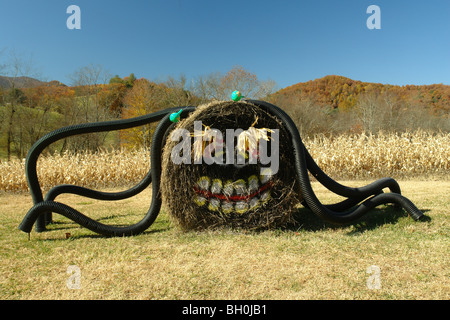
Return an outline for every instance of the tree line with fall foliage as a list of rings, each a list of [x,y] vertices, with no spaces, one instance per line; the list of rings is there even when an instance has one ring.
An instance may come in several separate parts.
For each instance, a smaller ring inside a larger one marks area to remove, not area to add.
[[[269,100],[286,110],[297,124],[302,135],[354,133],[364,132],[374,134],[380,131],[387,133],[413,131],[420,129],[433,132],[450,132],[450,86],[441,84],[425,85],[408,85],[402,86],[358,81],[340,76],[330,75],[319,79],[296,84],[280,90],[270,96]]]
[[[43,135],[58,128],[81,123],[105,121],[135,117],[171,107],[193,105],[198,105],[214,99],[228,99],[234,88],[239,88],[253,97],[264,98],[274,91],[275,85],[274,81],[261,81],[252,73],[238,66],[223,74],[218,72],[209,74],[190,81],[182,75],[176,78],[170,76],[164,81],[154,81],[144,78],[136,78],[132,72],[128,77],[109,76],[102,66],[91,65],[79,69],[71,76],[72,86],[67,86],[55,81],[29,87],[18,81],[19,77],[2,77],[10,82],[7,88],[0,88],[0,158],[25,157],[30,147]],[[94,151],[100,148],[119,147],[135,148],[149,146],[155,124],[116,132],[87,134],[67,138],[50,146],[50,152],[56,152],[88,150]]]
[[[338,76],[330,76],[298,84],[276,91],[276,83],[270,80],[262,81],[253,73],[237,65],[226,73],[215,72],[189,81],[185,76],[169,77],[164,81],[154,81],[144,78],[137,78],[132,72],[128,77],[109,76],[102,67],[93,65],[78,69],[72,76],[72,86],[67,86],[55,81],[27,87],[17,85],[14,81],[18,77],[11,77],[9,88],[0,88],[0,158],[24,158],[30,147],[43,135],[58,128],[81,123],[130,118],[177,106],[197,105],[213,100],[229,100],[232,91],[240,90],[244,96],[255,99],[264,99],[281,107],[293,118],[302,135],[370,132],[413,131],[419,129],[430,131],[450,131],[450,86],[440,84],[427,86],[398,86],[361,82]],[[68,138],[52,145],[49,151],[54,152],[89,150],[94,151],[100,148],[136,148],[149,146],[155,124],[116,132],[87,134]]]

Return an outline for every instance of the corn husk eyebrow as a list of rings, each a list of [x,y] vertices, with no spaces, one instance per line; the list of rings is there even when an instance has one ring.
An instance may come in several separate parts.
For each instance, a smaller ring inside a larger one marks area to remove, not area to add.
[[[251,127],[247,130],[242,132],[238,137],[237,149],[239,153],[245,153],[247,150],[249,153],[254,152],[258,149],[258,144],[260,139],[264,140],[269,141],[268,131],[272,134],[273,130],[265,128],[257,128]]]
[[[193,135],[192,136],[197,139],[194,139],[193,149],[194,153],[194,158],[195,160],[199,160],[201,159],[206,146],[206,142],[211,140],[211,144],[215,149],[218,144],[223,145],[223,141],[219,142],[216,138],[216,131],[215,129],[211,129],[209,126],[203,125],[205,129],[199,132],[195,130]]]

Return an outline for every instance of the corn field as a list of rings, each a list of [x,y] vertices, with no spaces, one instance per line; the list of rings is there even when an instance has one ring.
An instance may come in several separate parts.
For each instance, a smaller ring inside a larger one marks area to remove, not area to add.
[[[56,185],[63,184],[74,184],[80,186],[96,188],[107,187],[119,187],[131,185],[136,183],[142,179],[150,169],[150,153],[144,149],[140,150],[117,149],[109,151],[103,150],[94,153],[90,152],[77,153],[65,152],[63,154],[41,155],[37,164],[37,172],[41,188],[47,190]],[[7,162],[0,162],[0,191],[28,191],[28,187],[25,174],[25,159],[20,160],[16,159]]]
[[[303,141],[316,163],[328,174],[335,178],[349,179],[379,178],[388,176],[396,178],[408,178],[419,177],[424,178],[442,176],[448,177],[450,173],[450,133],[431,133],[419,130],[413,133],[401,133],[385,134],[380,132],[376,135],[356,134],[352,135],[344,134],[330,138],[323,135],[317,135],[313,138]]]
[[[441,177],[448,178],[450,173],[450,133],[431,133],[423,131],[417,131],[410,133],[385,134],[381,132],[375,135],[359,134],[350,135],[346,134],[330,137],[323,135],[318,135],[303,141],[310,154],[317,163],[327,174],[336,179],[373,179],[389,176],[395,178],[437,178]],[[75,153],[66,152],[62,154],[42,155],[38,161],[38,176],[42,189],[47,190],[56,185],[63,184],[73,184],[92,188],[119,187],[134,185],[143,178],[150,168],[150,152],[144,149],[138,150],[117,149],[109,151],[103,150],[96,152]],[[14,159],[10,161],[0,161],[0,191],[7,192],[19,192],[28,190],[25,173],[25,159]]]

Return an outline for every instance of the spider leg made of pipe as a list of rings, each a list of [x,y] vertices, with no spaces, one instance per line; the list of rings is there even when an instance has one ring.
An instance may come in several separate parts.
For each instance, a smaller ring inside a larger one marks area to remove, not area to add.
[[[159,213],[161,205],[161,196],[159,191],[161,168],[161,154],[166,135],[172,125],[169,118],[170,113],[180,108],[170,108],[137,118],[78,125],[62,128],[48,134],[39,140],[32,148],[27,156],[26,171],[30,192],[33,199],[34,205],[28,212],[19,226],[20,230],[29,233],[36,222],[36,232],[45,231],[45,227],[49,220],[48,215],[52,212],[61,214],[95,232],[108,236],[131,235],[141,233],[151,225]],[[153,136],[151,150],[151,169],[141,182],[129,190],[116,193],[107,193],[71,185],[61,185],[51,189],[44,200],[38,179],[36,167],[39,155],[47,146],[56,141],[67,137],[79,134],[126,129],[139,126],[154,122],[160,121]],[[143,219],[134,225],[123,227],[108,226],[91,219],[69,206],[53,201],[59,195],[63,193],[70,193],[101,200],[118,200],[128,198],[137,194],[152,183],[152,202],[149,210]],[[196,107],[183,107],[183,116],[193,111]]]

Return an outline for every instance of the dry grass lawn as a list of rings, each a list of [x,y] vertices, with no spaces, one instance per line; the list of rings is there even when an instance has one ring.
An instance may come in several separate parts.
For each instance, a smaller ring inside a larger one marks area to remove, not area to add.
[[[183,232],[172,225],[164,211],[147,232],[138,236],[123,238],[105,238],[82,228],[61,216],[55,216],[49,232],[31,234],[31,239],[16,228],[31,205],[31,197],[26,193],[0,193],[0,299],[263,299],[450,299],[449,239],[450,181],[399,181],[404,194],[431,218],[424,222],[415,222],[410,218],[387,207],[376,209],[357,224],[336,228],[323,223],[306,209],[298,209],[298,224],[287,229],[259,232],[228,230],[197,232]],[[111,224],[137,222],[149,206],[150,190],[133,198],[117,202],[102,202],[71,195],[60,196],[57,200],[71,205],[90,216]],[[66,271],[70,265],[76,265],[80,271],[80,289],[70,289],[66,283],[73,278]],[[372,265],[379,266],[380,289],[369,288],[367,282],[372,275],[366,271]],[[328,203],[338,199],[314,183],[319,198]],[[371,181],[344,181],[345,185],[359,186]]]

